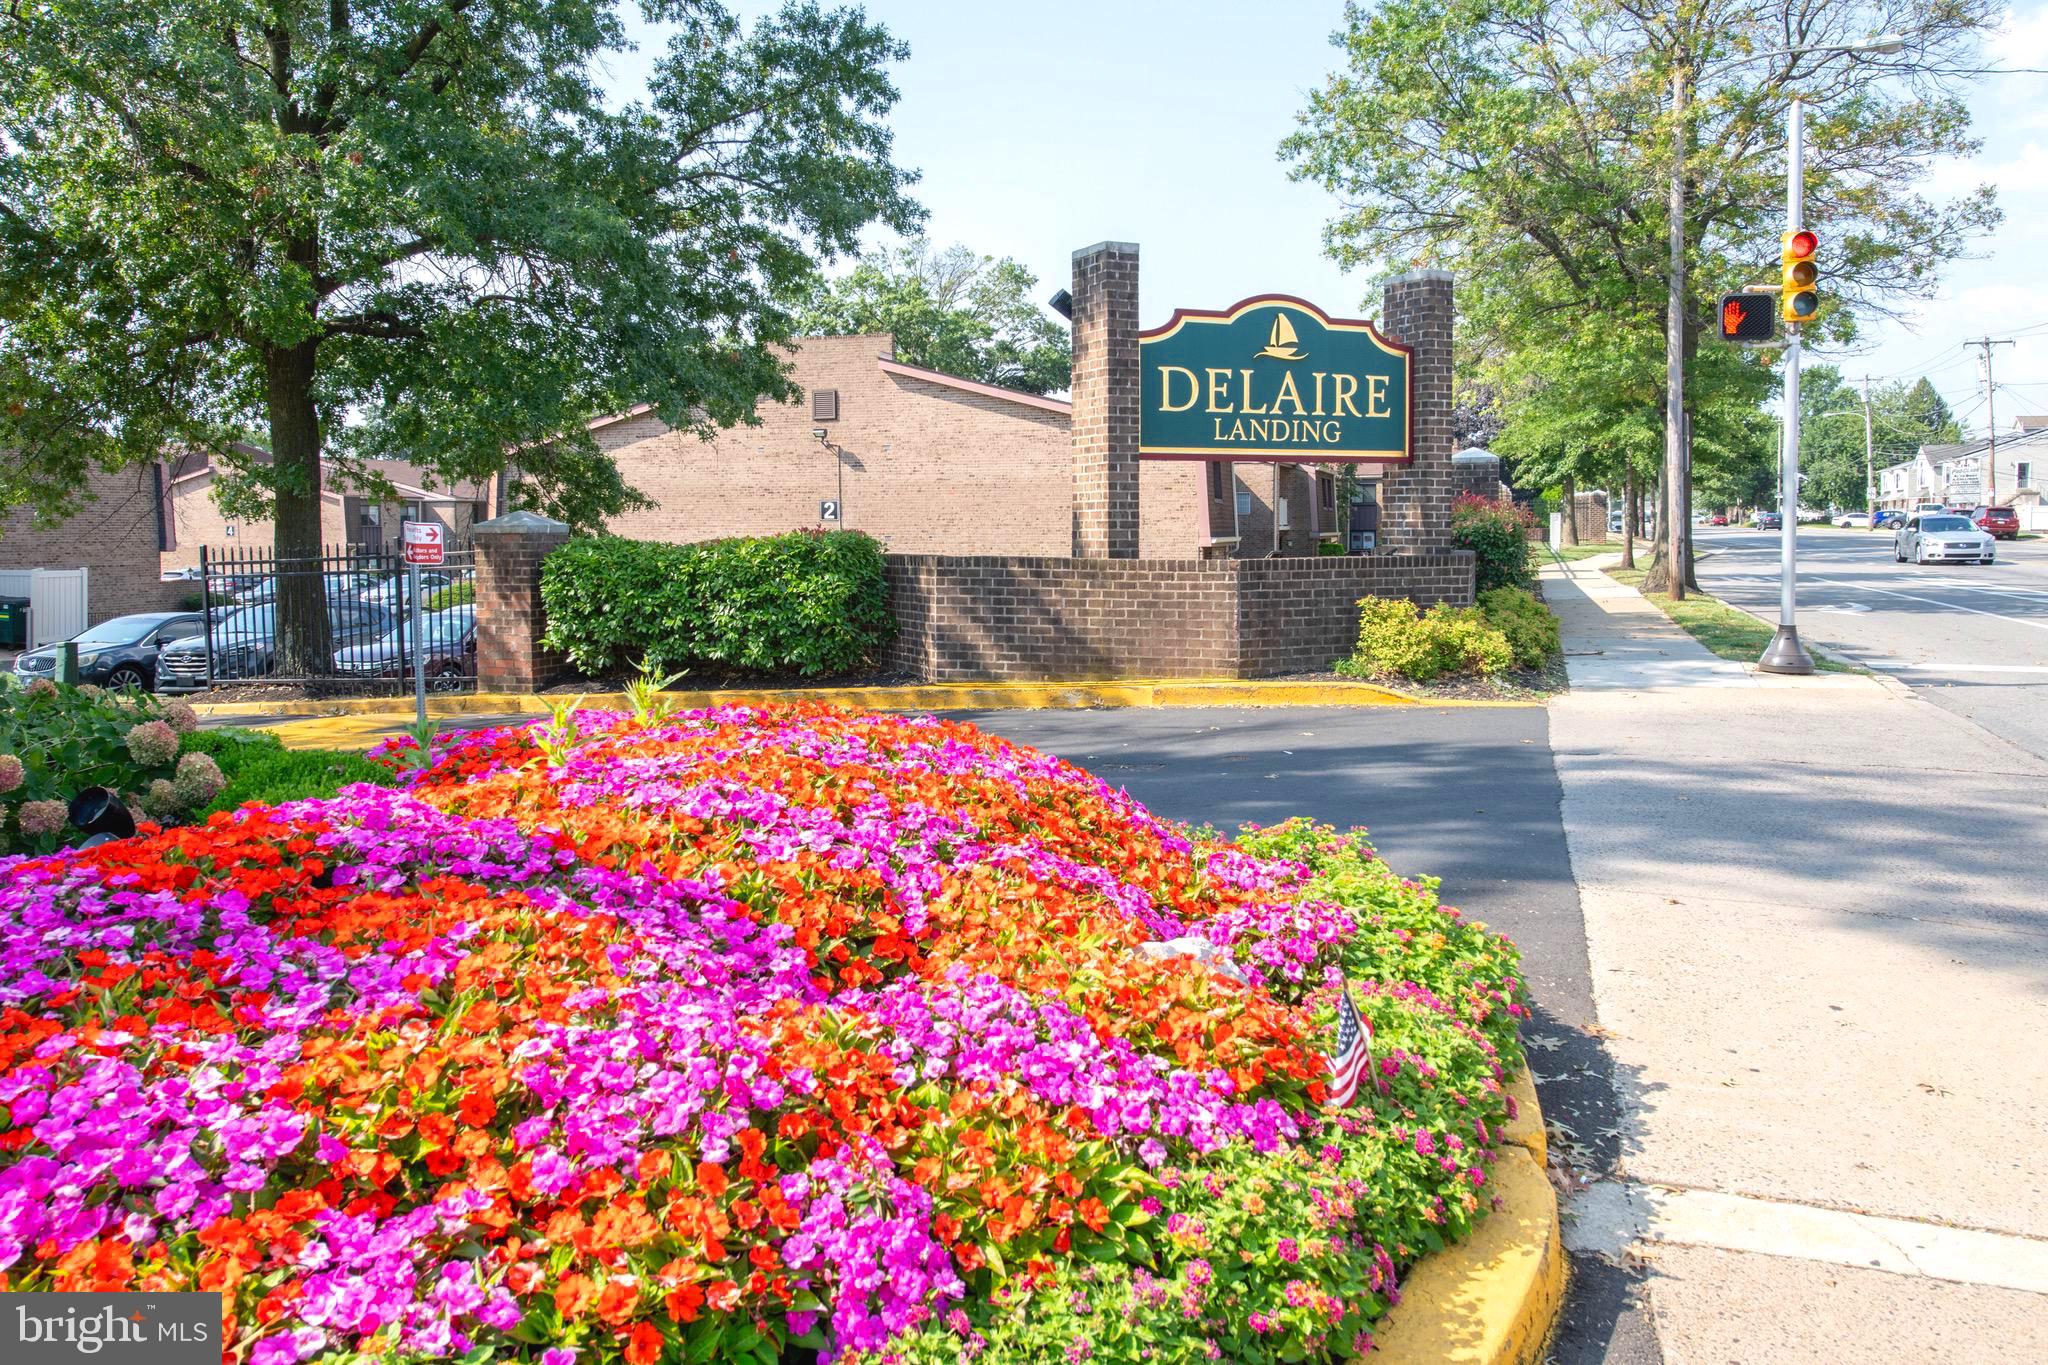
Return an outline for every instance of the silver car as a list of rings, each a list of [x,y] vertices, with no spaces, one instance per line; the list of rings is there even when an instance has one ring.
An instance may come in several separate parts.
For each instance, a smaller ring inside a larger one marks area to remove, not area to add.
[[[1996,541],[1963,516],[1948,514],[1919,514],[1908,518],[1895,532],[1894,555],[1896,561],[1920,564],[1952,562],[1994,563]]]

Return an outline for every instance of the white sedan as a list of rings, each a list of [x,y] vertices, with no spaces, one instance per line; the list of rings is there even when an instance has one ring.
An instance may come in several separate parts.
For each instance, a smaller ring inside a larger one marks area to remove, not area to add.
[[[1974,562],[1988,565],[1994,561],[1996,541],[1962,515],[1917,515],[1909,518],[1895,532],[1894,555],[1896,561],[1923,564],[1942,562]]]
[[[1866,512],[1846,512],[1834,517],[1832,523],[1835,527],[1849,529],[1867,529],[1870,524],[1870,514]]]

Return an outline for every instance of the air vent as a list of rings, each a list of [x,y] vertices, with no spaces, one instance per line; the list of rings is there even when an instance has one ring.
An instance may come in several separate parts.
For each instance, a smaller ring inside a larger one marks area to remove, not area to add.
[[[839,418],[839,395],[837,389],[817,389],[812,391],[812,421],[833,421]]]

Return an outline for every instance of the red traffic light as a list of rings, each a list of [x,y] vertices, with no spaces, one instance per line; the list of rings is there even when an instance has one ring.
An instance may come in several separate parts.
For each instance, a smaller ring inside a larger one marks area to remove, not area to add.
[[[1776,301],[1769,294],[1731,293],[1722,296],[1718,312],[1720,337],[1724,340],[1755,343],[1772,341],[1776,334]]]
[[[1807,230],[1800,230],[1791,234],[1786,245],[1792,254],[1803,257],[1810,256],[1816,251],[1818,243],[1816,234]]]

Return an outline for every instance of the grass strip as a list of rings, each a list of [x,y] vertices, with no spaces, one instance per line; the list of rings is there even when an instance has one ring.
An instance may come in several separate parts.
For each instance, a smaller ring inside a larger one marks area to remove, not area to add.
[[[1760,657],[1774,635],[1774,628],[1751,614],[1706,594],[1694,593],[1678,603],[1661,594],[1643,594],[1647,599],[1718,657],[1742,663],[1753,663]],[[1843,663],[1807,645],[1819,672],[1861,673],[1865,670]],[[1641,591],[1647,570],[1610,568],[1605,572],[1615,580]]]

